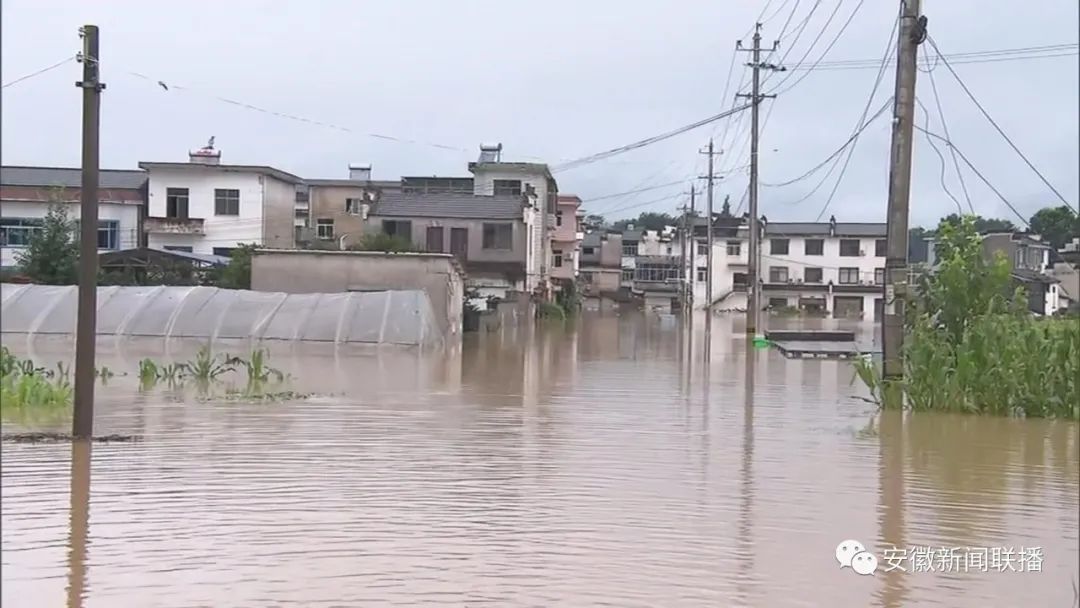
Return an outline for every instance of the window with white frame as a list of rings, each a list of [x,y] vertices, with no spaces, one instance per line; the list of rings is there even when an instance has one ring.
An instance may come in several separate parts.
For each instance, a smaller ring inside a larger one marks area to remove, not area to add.
[[[840,256],[845,257],[856,257],[860,256],[860,241],[857,239],[841,239],[839,244]]]
[[[823,269],[815,267],[807,267],[804,271],[804,283],[823,283]]]
[[[360,198],[346,198],[345,203],[345,212],[352,215],[361,215],[362,211],[362,206],[364,203],[364,199]]]
[[[726,252],[728,256],[741,256],[741,242],[737,241],[728,241],[726,244]]]
[[[42,220],[33,218],[0,218],[0,246],[11,247],[23,247],[28,246],[31,238],[35,232],[41,228],[42,224]]]
[[[874,280],[875,284],[882,285],[885,281],[885,268],[877,268],[874,272]]]
[[[707,281],[707,267],[697,267],[696,272],[696,280],[699,282],[703,282]]]
[[[697,247],[696,250],[698,255],[708,255],[708,245],[705,243],[697,243]]]
[[[553,250],[553,266],[558,268],[562,267],[563,263],[563,252],[560,250]]]
[[[638,251],[638,242],[624,242],[622,245],[622,256],[631,257],[637,255]]]
[[[320,239],[327,240],[334,238],[334,219],[316,219],[316,237]]]
[[[769,283],[784,283],[788,282],[789,276],[789,269],[785,266],[770,266],[769,271]]]

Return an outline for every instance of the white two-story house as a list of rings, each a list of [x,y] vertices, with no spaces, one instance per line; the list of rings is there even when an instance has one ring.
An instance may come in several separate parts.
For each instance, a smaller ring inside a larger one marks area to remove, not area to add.
[[[144,223],[148,246],[152,248],[228,256],[240,244],[253,244],[278,248],[291,248],[295,245],[296,187],[304,181],[295,175],[267,166],[220,164],[221,152],[209,146],[189,153],[189,162],[139,162],[148,177],[148,211]]]

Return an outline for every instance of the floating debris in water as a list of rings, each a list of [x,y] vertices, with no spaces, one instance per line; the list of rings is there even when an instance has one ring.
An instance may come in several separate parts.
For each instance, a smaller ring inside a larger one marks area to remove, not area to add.
[[[66,433],[46,432],[29,432],[25,433],[5,433],[2,437],[2,441],[8,443],[59,443],[72,441],[72,436]],[[141,440],[141,437],[130,435],[111,434],[109,435],[93,436],[92,441],[96,443],[110,443],[137,442]]]

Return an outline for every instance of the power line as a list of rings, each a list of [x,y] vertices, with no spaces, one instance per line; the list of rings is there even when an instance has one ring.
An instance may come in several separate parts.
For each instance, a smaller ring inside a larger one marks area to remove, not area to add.
[[[1023,59],[1034,54],[1038,59],[1041,54],[1052,53],[1064,53],[1072,56],[1080,48],[1080,44],[1060,44],[1037,47],[1023,47],[954,53],[944,56],[954,62],[965,60]],[[878,59],[852,59],[848,60],[824,61],[814,65],[795,64],[787,67],[791,70],[814,69],[862,69],[878,67]],[[931,63],[928,57],[919,62],[924,66]],[[890,66],[895,63],[895,59],[889,59]]]
[[[797,177],[782,182],[772,183],[761,182],[762,185],[770,187],[781,187],[793,184],[803,180],[815,173],[842,153],[851,143],[855,141],[864,130],[887,110],[891,101],[891,98],[882,105],[880,109],[860,126],[856,130],[840,147],[818,164]]]
[[[43,74],[60,67],[74,60],[75,56],[70,56],[54,64],[25,75],[3,84],[0,87],[4,89]]]
[[[610,209],[604,212],[606,214],[611,214],[625,211],[674,199],[681,197],[688,197],[688,195],[684,193],[675,194],[660,198],[633,204],[634,205],[626,205]]]
[[[860,124],[865,124],[867,114],[885,73],[889,56],[892,51],[894,42],[898,37],[900,30],[900,21],[905,6],[901,4],[880,62],[880,67],[874,83],[860,119]],[[855,141],[849,149],[836,182],[827,200],[815,220],[818,221],[827,210],[834,198],[843,180],[855,149]]]
[[[941,165],[940,179],[940,183],[944,192],[956,205],[959,214],[963,215],[963,208],[959,201],[948,188],[946,182],[946,161],[932,138],[927,137],[928,142],[938,157]],[[929,130],[930,120],[930,114],[921,100],[916,95],[915,101],[922,110],[925,117],[926,130]],[[971,210],[974,215],[974,208]],[[970,207],[970,198],[968,201]]]
[[[778,63],[784,65],[787,58],[794,49],[820,4],[823,0],[815,0],[814,4],[808,12],[807,16],[796,26],[797,30],[794,38],[788,46],[787,44],[787,49],[781,56]],[[776,72],[770,72],[761,80],[764,85],[770,78],[774,76]],[[784,30],[778,38],[783,41]],[[784,29],[786,30],[786,23]]]
[[[947,59],[941,53],[933,38],[928,35],[927,39],[934,49],[936,55],[943,63],[967,95],[1000,135],[1042,181],[1067,207],[1073,208],[1064,197],[1031,162],[993,119],[963,81]]]
[[[976,57],[954,60],[954,65],[975,64],[982,64],[1019,61],[1030,61],[1044,59],[1075,57],[1079,55],[1078,51],[1069,51],[1065,52],[1047,53],[982,58]],[[871,64],[851,64],[853,65],[823,66],[816,67],[814,71],[844,71],[872,69],[878,66]],[[922,71],[933,69],[933,65],[920,61],[917,67]]]
[[[829,25],[838,13],[843,4],[842,0],[837,2],[836,6],[830,14],[823,26],[797,63],[803,63],[823,36]],[[777,89],[793,76],[790,72],[772,89],[766,93],[770,94],[774,93]],[[786,54],[781,58],[781,64],[787,55]],[[817,5],[812,8],[816,9]],[[860,5],[863,0],[860,0]]]
[[[913,127],[927,135],[941,141],[954,150],[964,162],[981,181],[994,192],[1021,221],[1026,226],[1031,227],[1027,220],[1004,196],[968,159],[959,148],[948,139],[940,135],[931,132],[914,123]]]
[[[727,117],[750,107],[750,104],[745,104],[670,131],[629,144],[563,163],[552,167],[552,172],[560,172],[586,165],[653,144],[676,136]]]
[[[639,193],[663,188],[686,183],[686,180],[679,180],[668,183],[638,188],[622,192],[593,197],[580,201],[583,203],[594,202],[602,200],[621,197]]]
[[[835,45],[851,23],[863,5],[866,0],[860,0],[840,29],[829,44],[818,58],[814,65],[816,67]],[[814,67],[811,67],[800,75],[793,83],[781,91],[774,93],[778,95],[791,90],[803,80],[813,71]],[[774,92],[791,76],[788,76],[777,85],[773,90]]]
[[[932,69],[928,74],[940,121],[946,138],[951,138],[936,85],[936,81]],[[961,188],[970,211],[974,214],[975,212],[963,175],[960,169],[959,162],[954,149],[949,148],[949,150]],[[942,184],[944,188],[944,164],[942,170]],[[925,46],[923,48],[924,56],[928,56]],[[927,118],[927,127],[929,127],[929,118]]]

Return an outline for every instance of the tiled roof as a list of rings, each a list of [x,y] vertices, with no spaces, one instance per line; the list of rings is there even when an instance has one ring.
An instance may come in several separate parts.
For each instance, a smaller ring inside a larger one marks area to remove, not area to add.
[[[372,211],[372,215],[392,217],[422,217],[472,219],[517,220],[522,218],[523,200],[516,196],[489,196],[451,193],[437,194],[408,194],[398,191],[384,192]]]
[[[81,169],[77,168],[15,166],[2,166],[0,170],[0,185],[11,186],[52,186],[72,188],[81,188]],[[140,189],[147,179],[146,172],[139,170],[100,170],[99,187],[103,189]]]
[[[358,180],[344,179],[322,178],[316,178],[312,179],[305,179],[304,183],[309,186],[336,187],[386,188],[400,188],[402,182],[391,180]]]

